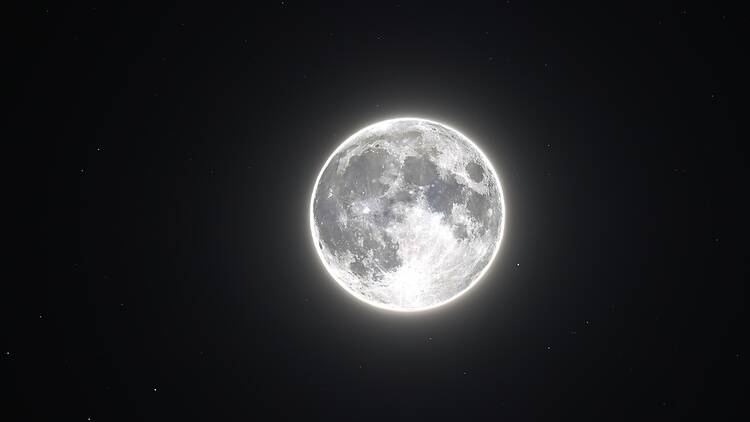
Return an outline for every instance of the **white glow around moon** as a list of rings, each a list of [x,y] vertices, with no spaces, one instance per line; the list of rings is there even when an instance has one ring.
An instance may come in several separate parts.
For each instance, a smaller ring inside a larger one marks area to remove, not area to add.
[[[504,232],[506,209],[499,177],[486,155],[468,138],[456,130],[438,122],[419,118],[397,118],[376,123],[364,128],[347,138],[328,158],[315,181],[310,203],[310,227],[315,249],[327,271],[341,287],[358,299],[370,305],[391,311],[410,312],[432,309],[453,301],[478,283],[487,272],[498,253]]]

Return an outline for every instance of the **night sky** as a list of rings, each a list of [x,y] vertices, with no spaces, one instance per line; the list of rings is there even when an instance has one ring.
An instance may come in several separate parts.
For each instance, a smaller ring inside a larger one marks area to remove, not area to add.
[[[747,153],[748,15],[731,3],[511,2],[483,3],[352,2],[335,4],[289,1],[133,7],[106,4],[24,4],[13,19],[11,68],[9,125],[3,140],[22,149],[6,149],[7,176],[6,207],[20,209],[19,218],[4,220],[9,232],[22,232],[5,257],[22,270],[3,277],[0,298],[0,420],[102,421],[399,420],[673,420],[704,414],[721,421],[744,408],[746,376],[745,274],[748,260]],[[351,298],[325,271],[312,246],[308,216],[313,183],[325,160],[346,137],[372,122],[402,116],[418,116],[444,122],[472,138],[489,157],[503,182],[508,216],[501,250],[485,278],[460,299],[434,311],[406,315],[379,310]]]

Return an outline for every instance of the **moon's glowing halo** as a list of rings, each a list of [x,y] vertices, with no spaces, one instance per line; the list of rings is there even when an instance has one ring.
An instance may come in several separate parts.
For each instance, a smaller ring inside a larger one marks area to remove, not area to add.
[[[334,150],[323,165],[314,183],[310,203],[309,221],[313,245],[320,260],[328,273],[340,287],[359,300],[373,307],[389,311],[403,313],[412,313],[430,310],[446,305],[463,295],[478,283],[489,270],[498,254],[504,234],[507,215],[507,209],[505,204],[504,195],[498,174],[491,162],[481,149],[470,139],[459,131],[447,125],[437,121],[418,117],[400,117],[380,121],[366,126],[351,135]],[[490,260],[469,285],[451,297],[444,301],[427,306],[416,308],[407,308],[392,306],[369,300],[339,280],[326,262],[324,255],[318,246],[319,239],[314,218],[314,204],[318,186],[321,178],[333,158],[346,146],[364,132],[382,125],[389,125],[397,121],[415,120],[438,125],[455,132],[476,150],[495,178],[502,212],[498,237]]]

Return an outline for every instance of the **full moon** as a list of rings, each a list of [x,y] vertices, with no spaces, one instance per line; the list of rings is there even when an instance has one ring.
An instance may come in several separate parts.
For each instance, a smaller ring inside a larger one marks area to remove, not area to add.
[[[438,122],[417,118],[399,118],[379,122],[358,131],[341,144],[326,161],[315,182],[310,205],[310,224],[314,246],[324,266],[336,282],[353,296],[373,306],[393,311],[419,311],[438,307],[459,297],[478,282],[491,265],[502,240],[505,218],[504,198],[498,176],[484,153],[468,138],[456,130]]]

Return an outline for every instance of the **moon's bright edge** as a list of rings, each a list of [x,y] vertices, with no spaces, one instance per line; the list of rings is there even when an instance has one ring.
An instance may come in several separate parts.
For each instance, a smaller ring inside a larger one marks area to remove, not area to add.
[[[506,209],[499,177],[485,154],[467,137],[447,125],[422,118],[397,118],[376,123],[364,128],[347,138],[328,158],[315,181],[310,203],[310,228],[315,249],[325,268],[338,284],[356,298],[370,305],[391,311],[410,312],[432,309],[453,301],[474,286],[489,269],[499,250],[504,232]]]

